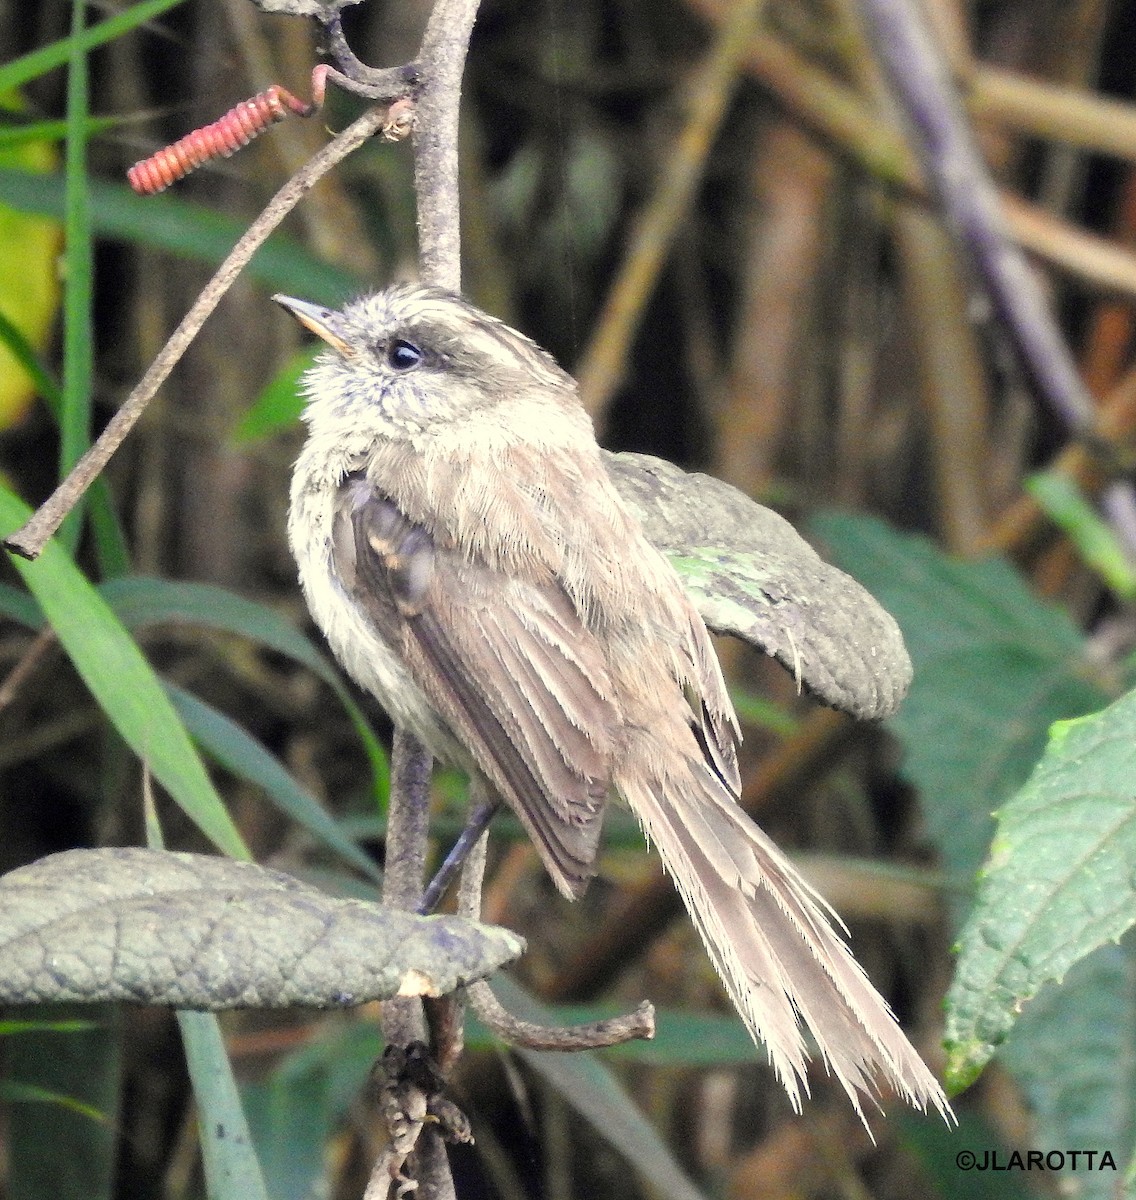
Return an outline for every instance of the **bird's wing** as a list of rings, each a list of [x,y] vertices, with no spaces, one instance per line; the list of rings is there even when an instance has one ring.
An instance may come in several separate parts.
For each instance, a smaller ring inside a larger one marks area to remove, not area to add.
[[[612,771],[612,755],[622,722],[611,698],[609,673],[602,645],[584,626],[555,578],[540,584],[514,578],[437,545],[427,529],[409,519],[362,475],[352,475],[344,482],[337,501],[334,546],[340,578],[348,581],[354,598],[388,643],[400,648],[408,672],[485,775],[526,826],[557,885],[568,895],[578,895],[592,873]]]

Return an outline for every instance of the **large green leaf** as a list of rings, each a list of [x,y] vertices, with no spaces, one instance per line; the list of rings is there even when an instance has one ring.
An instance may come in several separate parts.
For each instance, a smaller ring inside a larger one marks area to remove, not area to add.
[[[54,539],[35,562],[9,556],[37,601],[84,682],[125,741],[195,823],[223,852],[247,859],[248,852],[160,682],[138,646],[103,598]],[[0,487],[0,529],[6,535],[21,526],[31,514],[25,503]]]
[[[116,1147],[115,1131],[122,1086],[122,1025],[120,1012],[110,1004],[72,1010],[60,1005],[51,1014],[55,1019],[85,1016],[84,1027],[72,1033],[54,1033],[43,1029],[11,1039],[5,1047],[5,1074],[2,1097],[6,1102],[6,1197],[10,1200],[109,1200],[114,1194]]]
[[[1060,878],[1078,856],[1096,870],[1092,840],[1107,835],[1109,826],[1088,827],[1109,805],[1068,758],[1066,780],[1083,828],[1061,843],[1062,813],[1034,803],[1035,814],[1023,813],[1014,794],[1031,774],[1053,721],[1096,711],[1107,701],[1105,687],[1094,681],[1083,636],[1063,613],[1035,597],[1009,565],[999,560],[965,563],[952,560],[924,539],[900,534],[873,519],[827,516],[816,523],[834,555],[889,607],[901,625],[916,668],[910,696],[891,723],[906,750],[905,771],[920,788],[928,827],[944,861],[962,878],[972,878],[985,857],[997,807],[1004,806],[992,872],[1000,874],[1006,851],[1006,817],[1014,853],[1014,888],[984,877],[980,912],[962,937],[963,959],[953,995],[965,988],[965,1008],[951,1012],[951,1037],[956,1041],[954,1083],[964,1082],[995,1041],[1003,1040],[1019,1004],[1099,938],[1116,935],[1131,886],[1131,872],[1117,870],[1127,829],[1116,808],[1112,809],[1113,887],[1126,894],[1108,902],[1086,877]],[[1039,1115],[1037,1144],[1050,1147],[1126,1142],[1132,1102],[1129,1072],[1116,1066],[1131,1059],[1136,1037],[1130,970],[1102,969],[1089,960],[1067,987],[1048,989],[1013,1031],[1006,1060]],[[1070,927],[1034,919],[1054,897],[1086,899],[1090,906],[1075,914],[1064,904]],[[1048,823],[1054,836],[1039,862],[1027,848]],[[1068,747],[1071,733],[1096,727],[1097,717],[1064,726],[1058,741]],[[1001,889],[996,904],[986,899],[992,886]],[[1084,1142],[1086,1123],[1101,1133]]]
[[[1046,986],[1025,1008],[1001,1050],[999,1058],[1027,1089],[1038,1147],[1085,1147],[1110,1152],[1116,1164],[1122,1167],[1136,1138],[1136,964],[1130,937],[1119,946],[1104,946],[1071,968],[1060,986]],[[1076,1195],[1087,1200],[1112,1200],[1116,1195],[1116,1176],[1110,1171],[1079,1171],[1066,1181],[1076,1181]]]
[[[0,1004],[124,1001],[209,1011],[238,1008],[345,1007],[400,996],[439,996],[481,978],[520,955],[525,942],[509,931],[450,915],[422,916],[387,908],[376,902],[336,897],[283,872],[229,858],[134,847],[71,850],[43,858],[0,877]]]
[[[1010,565],[999,559],[965,562],[951,559],[925,538],[903,534],[872,518],[827,514],[813,522],[833,557],[871,591],[898,620],[915,667],[911,691],[891,724],[906,749],[903,770],[920,790],[928,830],[948,870],[962,882],[973,879],[987,852],[993,832],[992,812],[1024,781],[1043,750],[1049,725],[1058,720],[1098,710],[1109,698],[1102,684],[1094,682],[1083,635],[1062,611],[1037,599]]]
[[[1055,724],[1046,754],[1028,782],[999,812],[997,833],[974,908],[961,936],[958,967],[948,1000],[949,1071],[958,1087],[970,1082],[1004,1039],[1024,1004],[1046,983],[1060,981],[1071,966],[1098,946],[1117,940],[1136,920],[1136,701],[1133,691],[1098,714]]]

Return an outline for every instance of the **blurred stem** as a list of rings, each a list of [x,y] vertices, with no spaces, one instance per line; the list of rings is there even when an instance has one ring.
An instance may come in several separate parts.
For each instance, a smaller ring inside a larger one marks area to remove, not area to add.
[[[717,133],[740,74],[745,54],[767,0],[733,0],[711,49],[691,82],[689,115],[660,174],[657,190],[635,221],[628,248],[578,371],[581,398],[587,411],[600,423],[609,401],[621,383],[630,345],[672,244],[702,176]]]
[[[748,73],[775,96],[795,118],[801,121],[878,183],[896,189],[924,204],[930,201],[921,167],[899,130],[873,111],[870,102],[770,32],[757,31],[749,45],[743,62]],[[1136,255],[1003,191],[1000,198],[1008,228],[1019,245],[1099,290],[1119,292],[1128,297],[1136,296]],[[724,20],[725,0],[687,0],[691,7],[713,22]]]
[[[420,272],[423,282],[457,292],[461,286],[458,151],[461,81],[479,0],[436,0],[424,33],[418,58],[422,73],[416,103],[414,129],[415,191],[418,208]],[[396,729],[396,750],[388,819],[387,864],[396,864],[397,878],[384,893],[384,900],[413,911],[421,901],[428,838],[429,792],[432,756],[406,729]],[[443,1141],[435,1127],[425,1127],[418,1141],[416,1179],[422,1200],[446,1200],[456,1195]],[[388,1041],[401,1046],[425,1035],[425,1021],[420,1001],[400,1001],[384,1004],[383,1027]]]
[[[85,0],[72,0],[71,42],[68,63],[65,163],[65,251],[63,359],[63,401],[60,416],[60,479],[65,477],[89,445],[93,372],[92,320],[93,268],[89,189],[87,175],[87,128],[89,116],[89,86],[87,52],[81,41],[85,17]],[[81,529],[82,507],[78,504],[58,531],[67,552],[74,554]]]
[[[1130,470],[1133,462],[1133,444],[1136,439],[1136,368],[1132,368],[1107,395],[1101,405],[1099,424],[1100,441],[1090,445],[1084,442],[1072,442],[1063,449],[1048,469],[1058,471],[1092,494],[1101,491],[1106,475],[1101,463],[1102,457],[1111,458],[1120,470]],[[1023,496],[1003,513],[980,549],[1005,553],[1022,553],[1037,535],[1046,517],[1033,496]]]
[[[1023,367],[1040,395],[1072,431],[1089,432],[1095,425],[1094,407],[1073,362],[1061,332],[1020,249],[1013,243],[992,181],[970,133],[942,55],[929,34],[919,10],[907,0],[862,0],[860,9],[873,46],[891,82],[941,204],[948,227],[972,261],[988,297],[1013,342]]]
[[[901,205],[893,218],[893,233],[900,256],[904,315],[913,336],[914,355],[919,377],[919,392],[929,423],[935,485],[944,540],[952,553],[965,556],[973,554],[987,532],[986,502],[987,450],[990,437],[985,376],[970,317],[968,289],[949,238],[936,220],[910,205]]]

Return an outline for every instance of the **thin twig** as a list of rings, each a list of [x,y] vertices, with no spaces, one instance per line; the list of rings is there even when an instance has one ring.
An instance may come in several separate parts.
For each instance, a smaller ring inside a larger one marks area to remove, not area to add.
[[[26,650],[0,685],[0,711],[7,707],[15,698],[24,683],[39,665],[50,648],[58,642],[54,629],[46,624],[31,642]]]
[[[402,911],[416,911],[421,901],[428,835],[429,808],[428,803],[432,756],[407,729],[396,728],[392,750],[391,787],[384,866],[383,902],[386,907]],[[383,1004],[382,1021],[384,1036],[389,1043],[403,1047],[426,1037],[426,1029],[420,1001],[407,997],[388,1000]]]
[[[154,361],[96,441],[28,522],[4,541],[8,549],[28,559],[35,559],[88,487],[101,472],[141,416],[145,408],[198,333],[200,328],[263,242],[311,188],[327,172],[380,129],[385,122],[386,108],[376,107],[368,110],[318,153],[281,188],[240,239],[193,304]]]
[[[424,282],[457,291],[461,285],[458,173],[458,126],[461,80],[479,0],[436,0],[425,29],[419,54],[420,78],[416,98],[414,128],[415,191],[418,209],[420,274]],[[397,887],[407,909],[420,903],[428,827],[429,778],[432,762],[429,752],[404,731],[396,730],[396,745],[401,745],[400,770],[392,780],[386,853],[406,872],[418,871],[413,888],[406,878]],[[435,1127],[427,1126],[417,1142],[415,1177],[421,1200],[448,1200],[456,1194],[442,1138]],[[406,1045],[412,1026],[424,1024],[421,1004],[415,1004],[415,1020],[406,1013],[388,1023],[384,1010],[384,1032],[390,1042]]]
[[[467,991],[473,1009],[485,1025],[498,1037],[510,1044],[525,1049],[561,1052],[570,1052],[608,1047],[636,1039],[652,1039],[655,1035],[654,1007],[646,1000],[632,1012],[605,1020],[564,1027],[548,1027],[515,1017],[501,1005],[487,983],[481,981],[470,985]]]

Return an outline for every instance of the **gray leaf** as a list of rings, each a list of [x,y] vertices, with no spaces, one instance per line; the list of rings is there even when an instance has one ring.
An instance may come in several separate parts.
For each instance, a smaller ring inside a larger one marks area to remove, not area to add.
[[[787,521],[726,483],[706,475],[686,473],[669,462],[638,454],[604,455],[614,485],[640,518],[647,536],[672,561],[705,623],[716,632],[734,634],[776,658],[825,703],[862,719],[891,716],[907,692],[913,670],[898,625],[864,588],[842,571],[826,563]]]
[[[230,859],[136,848],[69,851],[48,857],[0,877],[0,1005],[68,1001],[121,1000],[205,1010],[238,1008],[341,1007],[399,995],[440,995],[485,976],[522,953],[524,942],[512,932],[451,916],[422,917],[388,910],[375,903],[332,897],[280,871]]]

